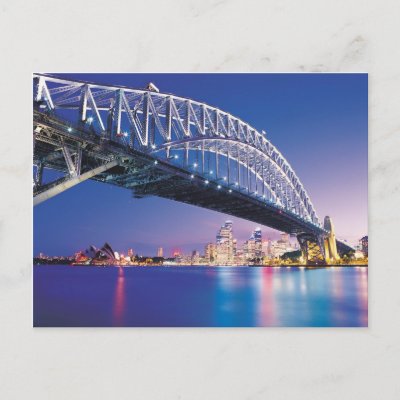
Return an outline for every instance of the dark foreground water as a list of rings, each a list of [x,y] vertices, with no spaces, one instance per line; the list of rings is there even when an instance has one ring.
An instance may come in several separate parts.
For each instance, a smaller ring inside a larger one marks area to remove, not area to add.
[[[263,326],[307,326],[314,327],[355,326],[368,326],[367,280],[369,270],[364,267],[341,267],[314,269],[299,268],[237,267],[136,267],[120,268],[116,267],[64,266],[34,266],[34,326],[204,326],[232,327]]]

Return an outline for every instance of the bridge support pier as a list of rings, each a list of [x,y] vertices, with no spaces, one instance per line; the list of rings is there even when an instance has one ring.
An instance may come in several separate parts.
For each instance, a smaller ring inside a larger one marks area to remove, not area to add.
[[[316,235],[309,233],[302,233],[296,236],[301,248],[303,258],[306,263],[319,264],[329,264],[338,262],[340,259],[337,249],[334,228],[332,221],[328,215],[324,220],[324,229],[329,233],[322,235]]]
[[[324,242],[324,238],[322,237],[307,233],[304,233],[297,235],[298,242],[299,242],[303,258],[306,264],[322,265],[326,264],[326,260]]]

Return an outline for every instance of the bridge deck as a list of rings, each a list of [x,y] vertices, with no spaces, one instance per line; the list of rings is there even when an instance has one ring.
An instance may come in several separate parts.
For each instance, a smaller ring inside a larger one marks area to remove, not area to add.
[[[45,168],[49,168],[63,172],[68,175],[68,169],[59,147],[61,142],[74,148],[78,145],[84,146],[84,153],[82,157],[82,172],[95,168],[106,160],[118,158],[121,164],[92,178],[97,181],[130,189],[137,198],[153,195],[205,208],[241,218],[291,234],[308,233],[319,235],[325,233],[323,229],[271,203],[260,197],[216,180],[207,182],[203,176],[193,176],[191,172],[161,160],[156,160],[149,154],[125,147],[117,143],[108,141],[85,129],[75,128],[71,131],[67,129],[65,123],[58,118],[34,112],[34,124],[41,129],[36,135],[34,158],[36,164],[41,163]],[[337,241],[338,249],[343,251],[347,247],[344,243]]]

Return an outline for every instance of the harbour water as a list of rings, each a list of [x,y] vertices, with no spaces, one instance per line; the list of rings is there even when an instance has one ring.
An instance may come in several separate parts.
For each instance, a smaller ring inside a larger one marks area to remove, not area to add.
[[[325,268],[279,267],[125,267],[108,267],[49,265],[34,266],[33,280],[34,286],[34,326],[41,327],[61,326],[66,327],[107,327],[112,326],[139,327],[368,327],[368,267],[329,267]]]

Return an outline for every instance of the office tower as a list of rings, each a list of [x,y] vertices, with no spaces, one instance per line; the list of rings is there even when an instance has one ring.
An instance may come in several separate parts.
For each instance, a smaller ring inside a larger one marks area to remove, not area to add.
[[[229,265],[233,264],[234,258],[234,252],[235,246],[232,229],[233,225],[232,221],[226,221],[224,225],[220,229],[217,234],[216,239],[216,260],[219,265],[223,265],[224,264]]]
[[[210,242],[211,243],[207,243],[205,247],[205,253],[204,251],[206,262],[209,264],[213,264],[216,260],[216,246],[215,244]]]

